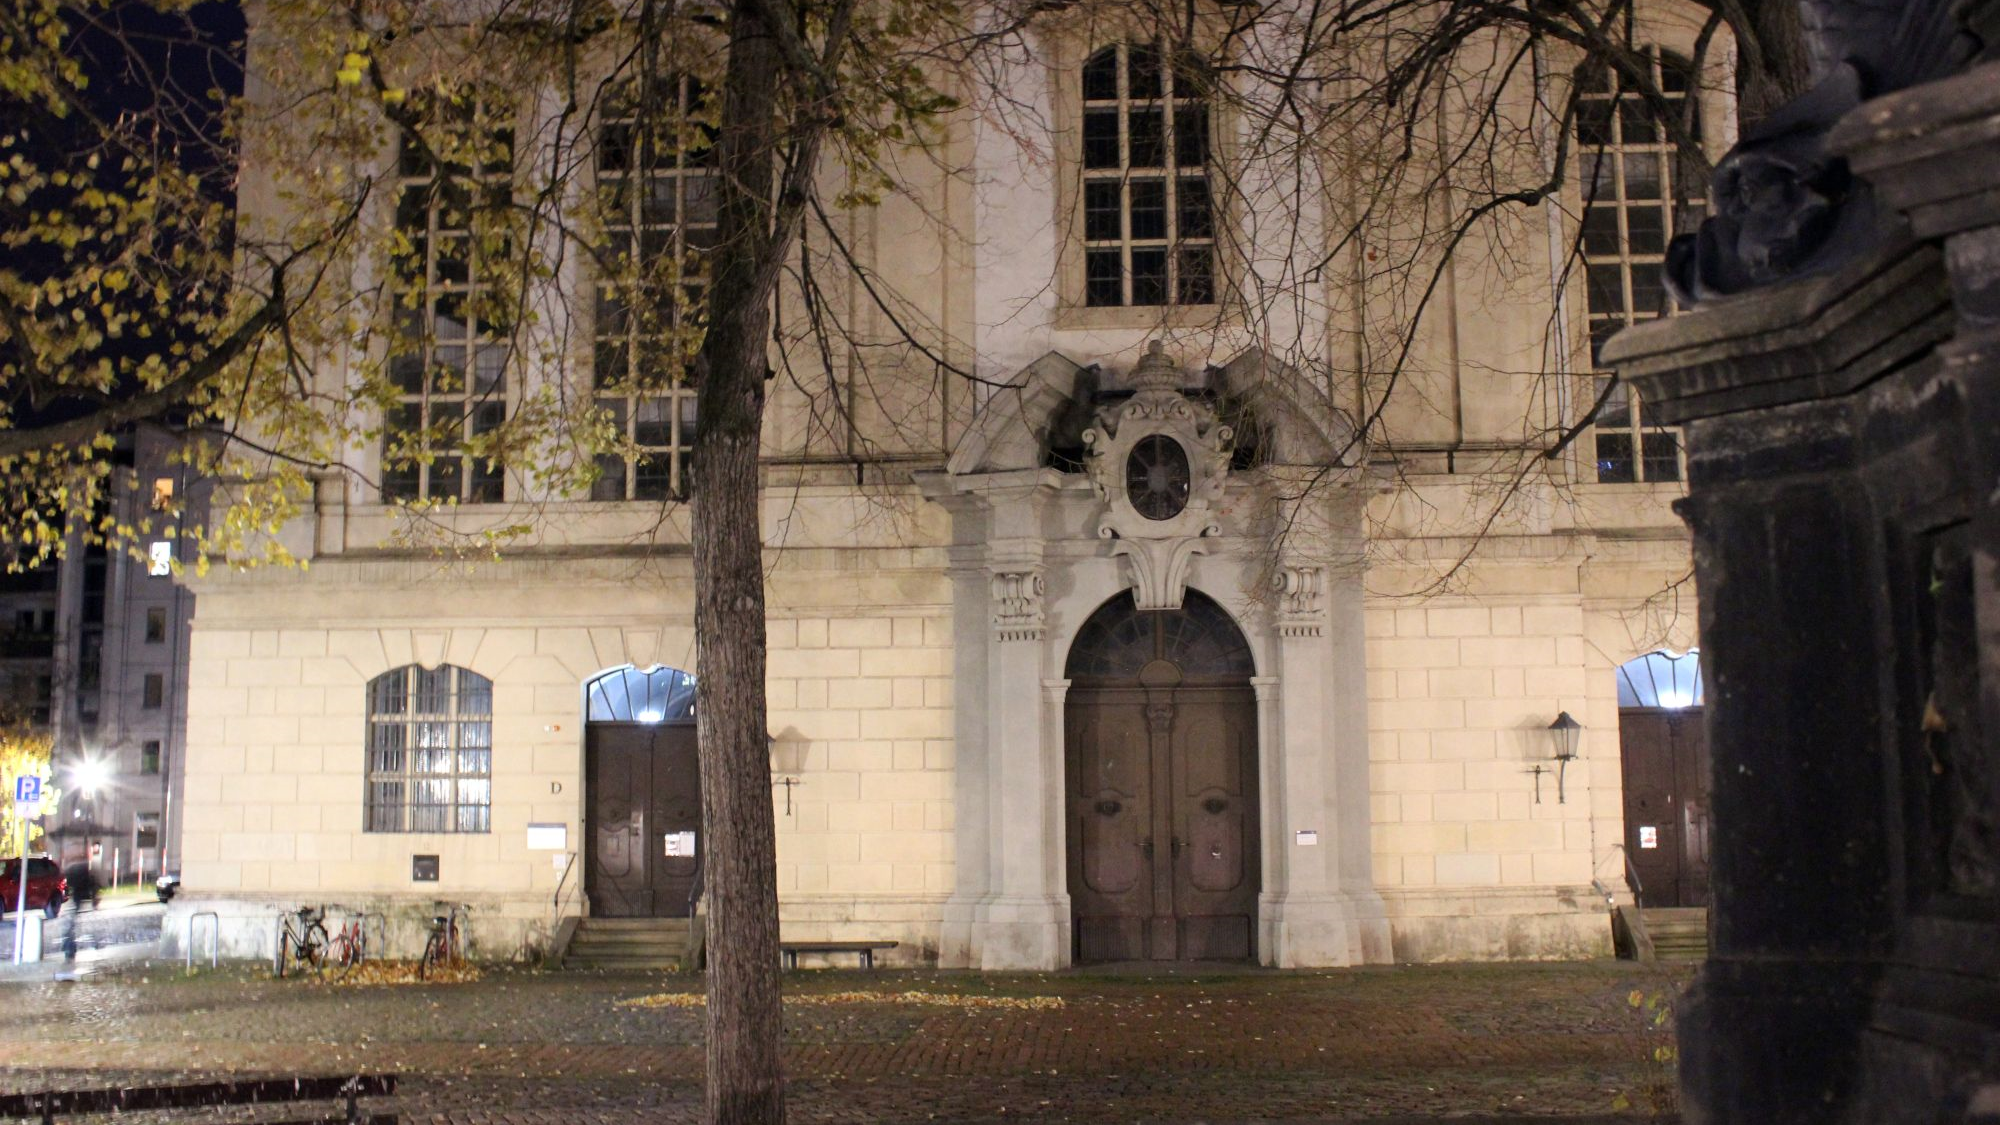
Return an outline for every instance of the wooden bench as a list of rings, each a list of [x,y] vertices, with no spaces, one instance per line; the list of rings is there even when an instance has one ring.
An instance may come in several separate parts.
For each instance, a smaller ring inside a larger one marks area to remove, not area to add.
[[[397,1114],[365,1114],[358,1105],[358,1098],[392,1095],[396,1087],[395,1075],[360,1075],[187,1083],[174,1085],[27,1093],[0,1096],[0,1118],[37,1118],[46,1125],[53,1125],[57,1114],[115,1114],[151,1110],[211,1110],[217,1107],[317,1101],[345,1101],[344,1112],[292,1122],[273,1122],[283,1125],[397,1125]]]
[[[827,954],[851,952],[859,956],[861,969],[873,970],[875,951],[897,948],[900,943],[896,941],[785,941],[781,942],[781,962],[785,969],[797,969],[799,953],[823,953]]]

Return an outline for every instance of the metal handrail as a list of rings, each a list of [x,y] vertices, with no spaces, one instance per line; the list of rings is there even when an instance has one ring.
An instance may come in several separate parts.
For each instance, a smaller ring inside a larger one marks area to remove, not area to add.
[[[704,892],[705,861],[698,864],[694,879],[687,900],[688,915],[691,919],[695,913],[697,905]]]
[[[559,913],[563,891],[568,878],[576,863],[577,853],[573,851],[567,853],[567,860],[560,876],[552,898],[552,913]]]
[[[195,953],[196,920],[205,917],[211,919],[211,969],[219,966],[219,915],[215,910],[190,913],[187,920],[187,939],[185,952],[185,966],[188,971],[192,970]]]

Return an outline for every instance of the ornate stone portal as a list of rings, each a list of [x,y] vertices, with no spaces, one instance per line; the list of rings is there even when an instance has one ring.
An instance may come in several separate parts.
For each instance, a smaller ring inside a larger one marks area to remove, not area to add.
[[[1345,465],[1353,428],[1312,383],[1255,350],[1191,379],[1155,343],[1116,391],[1101,391],[1100,372],[1052,353],[1029,367],[982,409],[943,472],[918,478],[926,494],[949,510],[953,521],[956,888],[944,908],[939,963],[989,969],[1050,969],[1070,964],[1074,953],[1064,834],[1066,658],[1080,629],[1100,606],[1129,590],[1139,610],[1176,610],[1192,587],[1227,611],[1252,649],[1259,784],[1257,960],[1281,966],[1342,965],[1389,960],[1389,930],[1372,876],[1361,584],[1363,473]],[[1256,421],[1257,465],[1232,470],[1233,435],[1216,403],[1229,402]],[[1063,418],[1086,418],[1083,472],[1064,472],[1053,452]],[[1208,395],[1186,389],[1206,379]]]

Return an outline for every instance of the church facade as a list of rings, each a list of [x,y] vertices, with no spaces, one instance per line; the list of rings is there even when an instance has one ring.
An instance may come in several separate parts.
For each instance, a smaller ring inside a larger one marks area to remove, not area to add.
[[[1619,391],[1578,440],[1539,456],[1599,396],[1589,357],[1601,329],[1657,312],[1649,278],[1691,186],[1671,184],[1671,146],[1631,123],[1633,99],[1613,81],[1594,93],[1593,190],[1508,220],[1447,273],[1391,396],[1369,333],[1399,316],[1353,275],[1284,314],[1236,297],[1300,265],[1278,246],[1328,242],[1339,207],[1278,219],[1200,186],[1232,151],[1230,115],[1152,53],[1139,29],[1053,15],[1016,93],[1052,122],[1049,161],[1019,160],[1014,133],[970,119],[955,127],[932,191],[843,217],[848,244],[967,381],[904,349],[788,361],[773,385],[766,432],[768,679],[781,920],[786,939],[893,939],[893,960],[1008,971],[1122,960],[1239,960],[1279,966],[1600,955],[1611,948],[1610,900],[1631,901],[1630,853],[1659,850],[1662,825],[1632,823],[1620,729],[1634,712],[1684,709],[1695,696],[1629,691],[1632,662],[1697,644],[1676,439]],[[212,574],[198,581],[189,682],[182,912],[217,911],[225,950],[267,954],[278,912],[312,902],[383,915],[394,943],[416,943],[436,901],[469,903],[476,951],[501,958],[543,951],[572,917],[680,917],[699,911],[702,838],[691,718],[701,694],[681,472],[696,425],[691,389],[614,401],[641,454],[610,463],[589,497],[536,495],[532,483],[449,456],[406,470],[360,448],[281,537],[308,568]],[[398,543],[399,500],[455,499],[430,517],[464,529],[530,522],[531,533],[472,563]],[[698,169],[649,172],[623,158],[598,160],[601,180],[655,176],[681,207],[672,236],[691,243],[704,222]],[[419,303],[438,331],[430,348],[478,371],[480,340],[440,304]],[[1664,76],[1701,29],[1668,7],[1644,29]],[[1728,106],[1711,74],[1662,84],[1696,100],[1719,152]],[[561,370],[517,370],[483,384],[501,404]],[[581,368],[624,348],[598,305]],[[886,333],[885,312],[850,292],[856,331]],[[1685,821],[1666,836],[1698,866],[1700,825]],[[412,391],[409,409],[434,410],[436,388]],[[1580,247],[1574,277],[1551,249]]]

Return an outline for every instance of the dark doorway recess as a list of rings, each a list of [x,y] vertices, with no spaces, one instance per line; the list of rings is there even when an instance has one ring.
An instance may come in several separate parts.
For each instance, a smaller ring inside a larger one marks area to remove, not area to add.
[[[1221,606],[1191,590],[1180,610],[1140,613],[1128,592],[1103,605],[1080,630],[1069,657],[1065,716],[1066,834],[1074,959],[1080,963],[1128,960],[1251,960],[1256,954],[1256,904],[1260,885],[1259,798],[1255,699],[1249,683],[1253,670],[1248,644]]]
[[[587,858],[585,888],[593,917],[682,917],[688,914],[702,859],[700,767],[693,711],[693,678],[664,667],[647,673],[628,668],[607,673],[590,684],[586,742]]]

